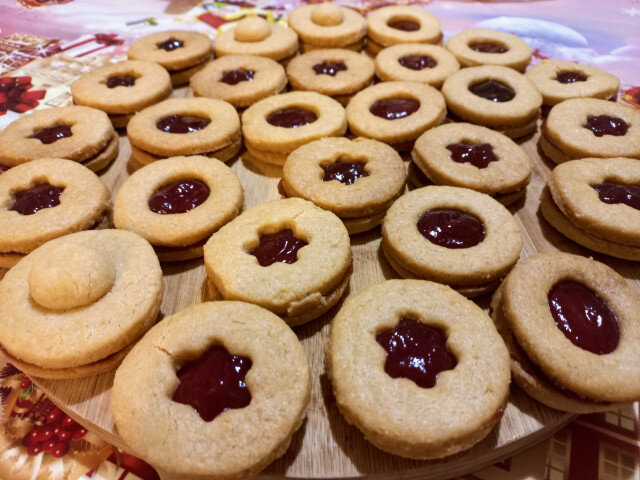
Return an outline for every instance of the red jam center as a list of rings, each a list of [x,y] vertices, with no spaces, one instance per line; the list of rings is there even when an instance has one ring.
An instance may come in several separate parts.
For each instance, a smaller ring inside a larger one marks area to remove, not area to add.
[[[409,55],[399,58],[398,61],[401,65],[407,68],[414,70],[422,70],[426,68],[433,68],[438,64],[432,57],[424,55]]]
[[[512,88],[498,81],[491,79],[474,85],[468,88],[472,93],[480,97],[496,102],[507,102],[511,100],[515,97],[515,92]]]
[[[347,67],[345,63],[340,61],[341,62],[327,62],[319,63],[313,66],[313,69],[316,75],[324,74],[334,76],[341,71],[346,71]]]
[[[350,185],[356,182],[360,178],[369,176],[369,173],[365,171],[365,162],[352,162],[338,161],[334,163],[323,167],[324,173],[322,180],[326,182],[327,181],[336,180],[346,185]]]
[[[586,123],[582,127],[591,130],[596,137],[601,137],[605,135],[620,136],[624,136],[627,132],[628,128],[628,124],[621,118],[604,115],[597,116],[589,116]]]
[[[389,120],[392,120],[404,118],[412,114],[418,110],[420,106],[420,102],[414,99],[402,98],[395,98],[393,99],[388,99],[378,100],[371,106],[370,111],[373,115]]]
[[[566,71],[568,72],[561,72],[557,74],[556,79],[559,83],[567,84],[577,82],[583,82],[587,80],[586,76],[578,72]]]
[[[54,125],[56,126],[47,127],[34,132],[32,138],[36,138],[40,140],[43,144],[49,144],[53,143],[62,138],[68,137],[72,136],[71,127],[67,125]]]
[[[156,125],[159,130],[170,133],[184,134],[198,131],[203,129],[210,123],[209,119],[193,116],[184,116],[179,114],[175,114],[163,118],[158,121]]]
[[[206,201],[210,194],[210,190],[207,184],[197,179],[184,179],[162,186],[152,194],[148,201],[148,205],[151,211],[160,214],[175,214],[187,212],[197,207]]]
[[[126,87],[130,87],[134,86],[136,78],[130,75],[124,75],[120,76],[112,76],[108,77],[106,84],[108,88],[114,88],[120,86]]]
[[[507,52],[509,50],[505,46],[490,42],[478,42],[470,45],[471,49],[477,52],[484,53],[495,53],[499,54]]]
[[[166,51],[171,51],[183,47],[183,42],[174,38],[171,37],[163,42],[156,44],[159,49],[162,49]]]
[[[572,281],[565,281],[555,285],[548,293],[548,300],[549,308],[557,326],[573,344],[587,351],[600,355],[610,353],[615,350],[619,342],[620,334],[618,322],[616,316],[603,300],[598,297],[595,293],[578,282]]]
[[[376,337],[377,342],[385,349],[387,356],[385,364],[385,371],[391,378],[408,378],[421,388],[431,388],[435,386],[437,375],[442,371],[454,369],[457,364],[457,358],[446,348],[446,338],[441,329],[425,325],[413,318],[403,317],[397,325],[391,329],[378,333]]]
[[[229,85],[236,85],[241,82],[248,81],[252,81],[254,77],[255,72],[253,70],[239,69],[235,69],[237,70],[225,71],[220,80],[220,81]]]
[[[603,184],[590,185],[598,192],[600,201],[609,204],[618,204],[622,203],[635,209],[640,210],[640,186],[607,183]]]
[[[251,401],[251,395],[245,383],[245,377],[252,365],[252,361],[246,357],[231,355],[223,346],[215,345],[210,348],[199,358],[183,365],[176,374],[179,380],[179,384],[171,399],[175,402],[192,406],[204,421],[209,422],[216,418],[221,413],[230,409],[239,409],[248,406]]]
[[[419,219],[417,225],[419,232],[428,240],[436,245],[451,249],[468,248],[475,246],[484,240],[485,234],[483,223],[475,216],[458,210],[448,209],[435,209],[426,211]]]
[[[416,22],[409,20],[395,20],[386,24],[390,27],[398,30],[410,32],[420,30],[420,24]]]
[[[293,107],[278,110],[270,114],[266,119],[268,123],[274,126],[286,128],[298,128],[312,123],[316,121],[318,117],[312,112],[301,108]]]
[[[451,158],[454,162],[461,163],[469,163],[480,169],[488,167],[490,163],[498,160],[493,151],[492,145],[488,144],[481,144],[461,142],[462,143],[450,144],[445,147],[451,152]]]
[[[298,250],[309,244],[305,241],[298,239],[290,228],[273,234],[264,234],[259,236],[259,244],[249,253],[257,258],[259,264],[264,267],[269,266],[275,263],[284,263],[291,264],[296,262]]]
[[[40,210],[54,207],[60,204],[60,196],[64,188],[51,185],[48,183],[44,183],[35,186],[27,190],[19,191],[13,195],[13,201],[8,210],[17,212],[22,215],[29,215],[34,214]]]

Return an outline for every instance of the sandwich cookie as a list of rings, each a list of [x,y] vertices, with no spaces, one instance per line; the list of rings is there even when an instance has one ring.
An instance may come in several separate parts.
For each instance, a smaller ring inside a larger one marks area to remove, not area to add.
[[[465,30],[449,39],[446,44],[446,48],[454,55],[463,67],[470,67],[486,65],[497,65],[511,68],[523,73],[531,61],[532,49],[528,44],[514,34],[488,29],[471,29]]]

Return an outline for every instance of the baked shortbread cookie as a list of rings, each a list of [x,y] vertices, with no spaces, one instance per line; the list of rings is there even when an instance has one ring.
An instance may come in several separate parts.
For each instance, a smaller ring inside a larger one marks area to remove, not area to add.
[[[532,55],[532,49],[528,44],[514,34],[488,29],[468,29],[450,38],[446,44],[446,49],[453,53],[463,67],[469,67],[487,65],[498,65],[508,67],[523,73],[530,62]]]

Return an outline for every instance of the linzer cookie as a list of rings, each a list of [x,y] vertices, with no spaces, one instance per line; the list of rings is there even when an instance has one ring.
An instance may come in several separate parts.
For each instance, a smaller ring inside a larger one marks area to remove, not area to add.
[[[347,106],[347,118],[351,132],[362,137],[371,138],[388,144],[400,151],[411,151],[414,141],[426,130],[438,125],[444,120],[446,113],[445,101],[441,93],[429,85],[412,82],[384,82],[369,87],[356,94]]]
[[[497,130],[512,139],[523,136],[536,129],[536,122],[540,115],[540,107],[542,103],[542,96],[533,83],[525,76],[510,68],[492,65],[465,68],[451,75],[443,84],[442,91],[447,103],[447,108],[456,116],[465,121]]]
[[[13,122],[0,133],[0,163],[11,167],[40,158],[62,158],[75,161],[94,171],[98,171],[104,168],[117,157],[119,146],[119,139],[106,113],[92,108],[81,106],[66,107],[38,110]]]
[[[210,290],[214,294],[220,294],[225,300],[238,300],[258,305],[279,315],[291,326],[299,325],[317,318],[337,303],[348,286],[351,273],[351,254],[349,237],[345,226],[335,214],[319,208],[312,203],[298,198],[290,198],[260,205],[245,212],[215,233],[204,247],[204,257]]]
[[[240,120],[234,107],[225,101],[206,98],[173,98],[147,108],[136,115],[128,124],[127,132],[131,145],[134,166],[139,167],[167,157],[186,155],[202,155],[225,162],[229,160],[239,151],[242,141],[240,131]]]
[[[631,402],[640,398],[640,355],[637,347],[640,340],[640,297],[627,281],[606,265],[584,257],[555,252],[534,255],[518,263],[508,276],[500,291],[500,297],[494,300],[494,318],[498,311],[507,327],[506,334],[511,335],[514,347],[520,350],[523,359],[531,368],[527,368],[528,380],[522,375],[514,375],[514,379],[536,399],[553,407],[569,411],[602,410],[608,403]],[[549,390],[554,394],[550,399]]]
[[[604,100],[587,98],[578,98],[564,101],[553,107],[542,127],[542,134],[539,140],[539,146],[548,157],[556,163],[562,163],[570,160],[589,157],[602,158],[624,157],[640,159],[640,112],[624,105]]]
[[[135,346],[117,371],[111,393],[111,408],[118,431],[133,452],[152,464],[163,479],[216,479],[247,478],[257,473],[286,451],[294,433],[302,425],[310,393],[310,372],[304,349],[291,329],[275,315],[259,307],[245,303],[220,301],[195,305],[166,318],[152,329]]]
[[[262,99],[282,92],[288,83],[284,68],[277,62],[268,58],[251,55],[229,55],[217,59],[209,63],[206,67],[191,78],[190,85],[195,95],[223,100],[239,108],[249,106]]]
[[[224,164],[202,156],[175,157],[155,162],[138,170],[123,184],[116,197],[114,205],[114,224],[117,228],[133,231],[151,243],[161,261],[180,261],[202,256],[204,244],[212,234],[239,214],[243,203],[243,189],[236,175]]]
[[[427,186],[410,192],[402,196],[390,207],[382,225],[382,246],[384,254],[393,268],[405,278],[426,279],[447,284],[469,298],[492,291],[517,261],[522,247],[521,233],[518,224],[506,208],[490,196],[467,189],[445,186]]]
[[[106,112],[115,128],[124,128],[135,113],[168,97],[172,91],[171,81],[169,75],[164,68],[154,62],[142,61],[125,61],[100,67],[82,76],[70,85],[74,103],[98,109]]]
[[[211,40],[206,34],[196,32],[175,30],[169,30],[151,34],[137,41],[129,47],[128,56],[129,60],[145,60],[154,62],[159,64],[169,72],[173,86],[178,86],[188,83],[191,76],[203,68],[209,60],[213,59],[213,49]]]
[[[453,53],[463,67],[469,67],[487,65],[498,65],[508,67],[523,73],[530,62],[532,55],[532,49],[528,44],[514,34],[488,29],[470,29],[465,30],[449,39],[446,44],[446,49]]]
[[[337,405],[347,421],[361,430],[366,439],[382,450],[400,456],[419,459],[441,458],[471,447],[487,435],[502,416],[507,403],[510,379],[509,356],[505,346],[487,314],[473,303],[444,285],[418,280],[391,280],[373,286],[348,299],[332,322],[329,341],[326,351],[326,363]]]
[[[326,138],[309,143],[295,150],[288,157],[283,169],[283,188],[288,196],[303,198],[326,210],[333,212],[342,220],[350,234],[359,233],[373,228],[380,224],[390,204],[402,193],[405,184],[406,170],[400,155],[392,148],[380,142],[362,138],[351,140],[344,138]]]
[[[291,92],[266,98],[248,108],[242,115],[242,130],[248,152],[259,161],[282,166],[285,162],[288,154],[300,146],[320,138],[345,135],[347,124],[346,115],[343,107],[335,100],[315,92]]]
[[[531,171],[529,164],[529,158],[525,151],[509,138],[495,131],[482,127],[465,123],[450,123],[428,130],[419,137],[412,152],[412,160],[422,174],[414,175],[412,179],[416,184],[429,183],[467,188],[488,194],[504,205],[508,205],[516,201],[525,194]],[[426,182],[422,180],[424,174]]]
[[[354,51],[343,49],[318,49],[298,56],[291,60],[287,68],[287,74],[293,90],[311,90],[331,97],[339,101],[342,105],[346,105],[354,94],[371,84],[374,74],[374,62],[369,58]]]
[[[162,270],[152,248],[144,239],[131,232],[116,230],[96,230],[80,232],[49,241],[32,252],[6,273],[0,285],[0,345],[12,357],[16,358],[25,372],[46,378],[68,378],[96,374],[111,369],[122,359],[127,348],[152,326],[159,311],[163,290]]]
[[[92,228],[101,222],[110,205],[110,192],[97,176],[91,171],[72,161],[60,159],[39,159],[15,167],[0,176],[0,259],[0,267],[10,268],[32,251],[49,240],[75,232]]]

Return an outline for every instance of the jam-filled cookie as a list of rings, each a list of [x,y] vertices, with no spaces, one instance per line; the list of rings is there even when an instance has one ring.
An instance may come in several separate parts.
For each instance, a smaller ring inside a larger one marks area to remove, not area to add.
[[[288,24],[299,36],[303,52],[319,49],[332,48],[342,48],[357,51],[363,49],[363,41],[366,31],[366,21],[358,12],[351,8],[342,7],[329,2],[328,3],[304,5],[293,10],[288,17]]]
[[[504,206],[489,196],[472,190],[446,186],[427,186],[410,192],[402,196],[390,207],[382,225],[382,249],[389,263],[404,278],[426,279],[447,284],[469,298],[495,290],[499,283],[517,261],[522,247],[522,238],[518,223]]]
[[[412,152],[412,161],[426,177],[427,183],[467,188],[488,194],[504,205],[509,205],[523,196],[530,178],[529,158],[525,151],[509,138],[495,131],[483,127],[465,123],[450,123],[429,130],[419,137]],[[418,184],[422,183],[419,173],[413,180]]]
[[[375,57],[375,63],[376,75],[383,81],[408,81],[425,83],[437,88],[441,87],[446,78],[459,70],[460,65],[454,56],[444,48],[436,45],[411,43],[395,45],[384,49]]]
[[[367,86],[371,84],[375,71],[374,64],[371,59],[354,51],[343,49],[318,49],[298,56],[291,60],[287,68],[288,79],[293,89],[298,90],[311,90],[332,97],[344,105],[348,103],[352,96]]]
[[[127,125],[127,132],[131,145],[132,155],[135,165],[139,167],[167,157],[186,155],[204,155],[224,162],[232,158],[239,150],[242,142],[240,130],[240,120],[236,109],[230,104],[221,100],[206,98],[172,98],[145,109],[136,115]]]
[[[219,301],[195,305],[170,316],[151,329],[133,348],[116,373],[111,394],[111,407],[118,432],[135,453],[153,465],[164,479],[244,479],[257,473],[286,451],[293,435],[303,421],[310,394],[310,372],[304,349],[291,329],[275,315],[259,307],[245,303]]]
[[[34,374],[46,378],[64,378],[99,373],[114,367],[114,357],[121,359],[121,352],[148,330],[156,320],[163,294],[162,272],[157,258],[151,246],[142,238],[131,232],[116,230],[97,230],[80,232],[49,241],[32,252],[6,273],[0,285],[0,343],[5,351],[20,362],[26,373],[30,373],[32,364]]]
[[[106,112],[115,128],[124,128],[135,113],[168,97],[172,91],[172,85],[169,75],[163,67],[151,61],[131,60],[113,64],[109,64],[98,68],[82,76],[70,86],[74,104],[95,108]]]
[[[542,127],[539,145],[543,152],[556,163],[562,163],[570,160],[588,157],[602,158],[623,157],[640,159],[640,111],[624,105],[604,100],[588,98],[577,98],[564,101],[553,107]]]
[[[206,34],[196,32],[175,30],[169,30],[151,34],[137,41],[129,47],[128,56],[129,60],[148,60],[159,64],[169,72],[173,87],[188,83],[191,76],[203,68],[209,60],[213,59],[213,48],[211,40]]]
[[[62,158],[75,161],[94,171],[99,171],[111,163],[117,156],[119,148],[119,139],[106,113],[92,108],[81,106],[66,107],[37,110],[31,114],[20,118],[9,125],[0,134],[0,163],[11,167],[40,158]]]
[[[342,220],[350,234],[359,233],[373,228],[380,224],[390,204],[402,193],[405,184],[406,170],[400,155],[392,148],[378,141],[361,138],[350,140],[346,138],[328,138],[315,141],[298,148],[289,155],[283,169],[283,188],[288,196],[303,198],[326,210],[333,212]]]
[[[563,253],[555,252],[534,255],[518,263],[506,279],[501,290],[499,301],[494,301],[494,314],[498,310],[509,330],[516,348],[520,349],[524,359],[532,366],[528,371],[534,380],[525,384],[519,374],[513,378],[542,403],[547,403],[547,386],[562,400],[549,405],[572,411],[571,400],[579,401],[582,408],[592,405],[601,410],[605,403],[631,402],[640,398],[640,355],[637,347],[640,341],[640,296],[623,278],[606,265],[584,257]]]
[[[502,416],[507,404],[510,380],[509,355],[489,316],[478,306],[444,285],[418,280],[391,280],[373,286],[348,299],[332,322],[326,357],[327,368],[338,407],[348,422],[360,429],[368,440],[380,449],[400,456],[421,459],[441,458],[471,447],[487,435]]]
[[[243,301],[259,305],[279,315],[291,326],[300,325],[318,317],[338,302],[348,285],[351,272],[351,253],[348,233],[344,225],[336,215],[300,198],[290,198],[257,206],[245,212],[215,233],[204,247],[204,257],[210,289],[214,293],[219,292],[224,299]]]
[[[448,40],[446,44],[446,49],[453,53],[463,67],[469,67],[487,65],[498,65],[508,67],[523,72],[530,63],[532,55],[532,49],[528,44],[514,34],[488,29],[470,29],[461,32]]]
[[[356,135],[377,140],[388,144],[400,151],[411,151],[414,141],[425,131],[441,123],[446,115],[446,108],[444,99],[441,93],[429,85],[412,82],[384,82],[369,87],[356,94],[349,103],[346,110],[350,131]]]
[[[345,135],[347,125],[346,113],[341,104],[332,98],[313,92],[291,92],[265,98],[248,108],[242,115],[242,131],[248,152],[257,159],[266,163],[281,165],[285,163],[288,154],[300,146],[320,138]]]
[[[283,91],[288,83],[284,68],[277,62],[268,58],[251,55],[229,55],[217,59],[209,63],[206,67],[191,78],[190,85],[195,95],[223,100],[239,108],[246,107],[266,97],[277,94]]]

